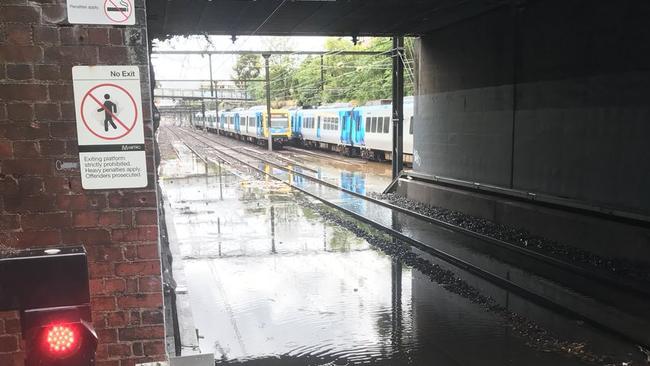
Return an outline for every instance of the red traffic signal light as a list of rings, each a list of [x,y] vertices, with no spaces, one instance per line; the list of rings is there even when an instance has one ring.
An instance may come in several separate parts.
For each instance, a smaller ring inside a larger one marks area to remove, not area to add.
[[[47,327],[46,327],[43,333],[45,342],[44,346],[48,349],[50,355],[54,357],[63,358],[75,353],[78,349],[80,342],[80,335],[77,326],[65,324],[53,324]]]
[[[65,307],[23,311],[22,317],[26,347],[26,355],[25,366],[92,366],[95,362],[95,352],[97,345],[97,336],[91,325],[87,322],[89,309],[86,305],[79,307]]]

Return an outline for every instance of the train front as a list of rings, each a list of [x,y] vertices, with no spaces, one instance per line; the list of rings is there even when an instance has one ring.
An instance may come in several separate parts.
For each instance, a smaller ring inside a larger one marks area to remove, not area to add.
[[[282,145],[288,142],[292,135],[290,120],[290,111],[283,109],[271,110],[271,133],[274,144]],[[268,137],[267,131],[265,131],[265,137]],[[266,118],[266,113],[264,113],[264,114]]]

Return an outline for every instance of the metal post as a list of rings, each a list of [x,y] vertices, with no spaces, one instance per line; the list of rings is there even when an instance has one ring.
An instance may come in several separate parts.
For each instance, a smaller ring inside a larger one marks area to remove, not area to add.
[[[392,139],[392,179],[397,178],[403,167],[403,108],[404,86],[404,66],[403,62],[404,54],[404,36],[393,36],[393,50],[392,55],[393,59],[392,70],[392,120],[393,124]]]
[[[216,120],[216,131],[218,135],[219,133],[219,119],[218,102],[217,93],[215,89],[215,83],[217,83],[213,81],[212,60],[212,56],[213,55],[209,54],[209,66],[210,82],[210,86],[211,96],[214,97],[215,106]]]
[[[206,118],[205,111],[205,103],[204,99],[201,99],[201,105],[202,111],[201,109],[203,121],[203,128],[204,132],[207,132]]]
[[[324,56],[322,55],[320,55],[320,89],[321,93],[320,97],[321,101],[320,100],[321,104],[323,103],[324,91]]]
[[[270,54],[263,54],[265,61],[266,86],[266,99],[267,115],[268,137],[267,144],[268,142],[268,151],[271,152],[272,150],[272,145],[271,122],[271,108],[270,85],[270,71],[269,62]]]

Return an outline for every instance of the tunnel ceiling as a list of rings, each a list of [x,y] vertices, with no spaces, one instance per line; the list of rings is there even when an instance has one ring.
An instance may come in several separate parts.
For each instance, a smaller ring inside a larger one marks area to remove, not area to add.
[[[175,35],[203,34],[220,35],[268,35],[287,36],[291,35],[364,36],[387,36],[396,34],[413,35],[423,34],[486,11],[501,5],[507,1],[491,0],[283,0],[147,0],[147,19],[151,38],[164,38]]]

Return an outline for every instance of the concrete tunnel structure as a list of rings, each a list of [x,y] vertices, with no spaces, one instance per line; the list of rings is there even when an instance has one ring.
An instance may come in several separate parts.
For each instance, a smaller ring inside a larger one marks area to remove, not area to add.
[[[99,335],[99,365],[124,365],[165,359],[161,279],[153,132],[148,55],[153,39],[185,34],[260,35],[419,36],[417,43],[415,142],[416,159],[413,177],[400,179],[398,191],[410,197],[509,224],[604,255],[650,262],[650,150],[646,141],[650,135],[650,29],[645,25],[650,15],[650,3],[643,1],[530,0],[493,1],[421,0],[397,1],[334,1],[136,0],[137,26],[81,26],[67,23],[65,3],[12,0],[0,4],[0,116],[0,244],[15,248],[85,244],[89,254],[93,316]],[[57,170],[56,161],[78,162],[70,69],[75,65],[117,65],[138,65],[141,71],[149,186],[139,190],[86,191],[81,188],[78,170]],[[0,365],[23,365],[19,322],[14,312],[0,314]],[[438,177],[494,188],[499,195],[434,182]],[[530,197],[547,198],[552,202],[541,206],[529,204]]]

